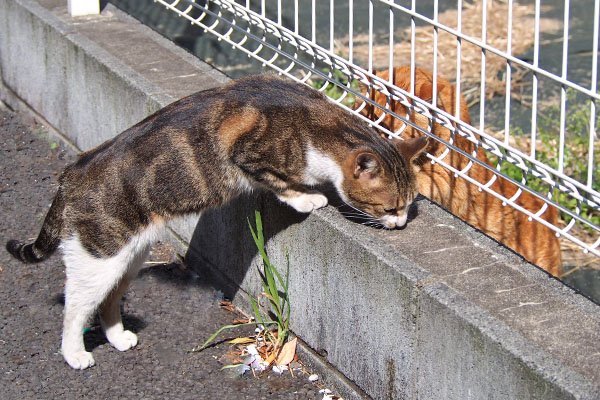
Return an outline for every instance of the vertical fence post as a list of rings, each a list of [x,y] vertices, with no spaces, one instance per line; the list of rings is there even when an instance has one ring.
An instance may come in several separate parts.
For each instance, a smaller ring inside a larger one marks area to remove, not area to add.
[[[69,14],[73,17],[78,16],[100,14],[100,0],[68,0],[68,10]]]

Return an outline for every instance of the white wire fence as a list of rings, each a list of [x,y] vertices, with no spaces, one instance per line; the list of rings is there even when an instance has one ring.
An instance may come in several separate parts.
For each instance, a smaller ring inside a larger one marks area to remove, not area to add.
[[[598,44],[600,0],[583,1],[576,6],[565,0],[542,6],[540,0],[518,3],[514,0],[461,2],[363,0],[242,0],[154,0],[170,10],[268,67],[326,93],[340,106],[356,114],[388,136],[399,136],[407,126],[417,129],[448,147],[442,154],[428,155],[431,162],[441,165],[477,188],[551,229],[579,252],[600,257],[600,153],[597,126],[600,122],[598,111]],[[416,97],[414,78],[406,88],[398,87],[393,77],[400,65],[408,65],[412,77],[418,67],[432,71],[432,99]],[[438,106],[438,81],[442,77],[453,82],[456,89],[455,110]],[[493,184],[500,177],[519,188],[508,196],[493,189]],[[525,193],[543,201],[540,209],[527,209],[518,200]],[[491,172],[490,178],[483,182],[470,176],[469,171],[475,164]],[[560,210],[561,220],[554,225],[542,217],[549,206]],[[471,160],[466,166],[458,168],[449,161],[451,151]],[[433,122],[451,131],[449,140],[430,133]],[[409,113],[418,113],[429,118],[429,129],[417,126]],[[475,151],[469,153],[455,143],[459,136],[473,143]],[[472,125],[459,117],[465,104],[470,108]],[[365,106],[378,111],[374,122],[366,118]],[[401,129],[392,129],[385,122],[389,117],[401,122]],[[485,151],[491,163],[482,162],[476,151]],[[585,6],[586,11],[573,18],[569,12]],[[403,105],[409,112],[398,112],[394,103]],[[376,102],[375,91],[386,100]],[[461,92],[467,102],[461,103]]]

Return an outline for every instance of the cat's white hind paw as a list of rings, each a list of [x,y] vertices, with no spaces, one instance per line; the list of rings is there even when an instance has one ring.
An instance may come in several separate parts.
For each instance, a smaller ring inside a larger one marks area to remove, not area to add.
[[[138,341],[137,335],[132,332],[128,330],[125,330],[118,334],[113,334],[108,337],[107,338],[113,347],[120,351],[125,351],[137,345]]]
[[[292,207],[297,211],[303,213],[308,213],[314,210],[325,207],[328,203],[327,197],[322,194],[318,193],[304,193],[294,197],[279,198],[283,201]]]
[[[84,351],[78,351],[71,353],[64,353],[63,351],[63,356],[66,362],[73,368],[82,370],[91,367],[95,365],[95,361],[92,353]]]

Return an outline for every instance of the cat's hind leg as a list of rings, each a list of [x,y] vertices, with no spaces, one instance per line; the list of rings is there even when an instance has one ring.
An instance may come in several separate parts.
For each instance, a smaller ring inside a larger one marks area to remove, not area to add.
[[[124,351],[128,350],[136,345],[138,341],[137,335],[129,330],[125,330],[123,326],[121,312],[120,308],[121,300],[130,283],[135,277],[141,268],[148,255],[149,248],[145,248],[140,251],[131,261],[127,272],[100,306],[100,321],[108,341],[114,347],[120,351]]]
[[[65,304],[63,324],[62,344],[61,348],[63,356],[68,364],[74,369],[84,369],[92,366],[96,363],[91,353],[85,350],[83,338],[83,331],[95,312],[122,280],[129,270],[132,259],[137,257],[132,252],[131,246],[127,246],[114,256],[106,259],[94,257],[85,250],[77,236],[74,236],[62,242],[63,258],[66,267]]]

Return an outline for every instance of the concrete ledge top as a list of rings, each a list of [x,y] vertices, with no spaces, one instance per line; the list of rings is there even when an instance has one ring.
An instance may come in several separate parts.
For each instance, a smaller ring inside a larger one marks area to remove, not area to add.
[[[100,15],[71,18],[62,0],[40,0],[39,3],[65,24],[65,33],[78,33],[90,39],[108,53],[115,57],[118,61],[130,68],[139,76],[156,86],[158,92],[168,95],[174,100],[184,97],[197,91],[210,88],[224,83],[229,80],[226,76],[190,54],[136,20],[108,3]]]
[[[481,322],[481,315],[491,317],[512,330],[508,336],[497,337],[498,341],[504,342],[517,331],[524,341],[536,345],[540,356],[552,357],[593,382],[600,383],[600,308],[544,271],[528,262],[501,244],[477,231],[427,199],[422,198],[417,204],[419,211],[418,216],[408,223],[406,229],[394,231],[379,230],[355,224],[340,217],[335,209],[331,208],[316,212],[324,220],[391,265],[401,266],[400,273],[407,278],[415,281],[423,290],[435,292],[436,288],[445,287],[476,308],[478,316],[473,321]],[[463,314],[465,309],[456,312]]]

